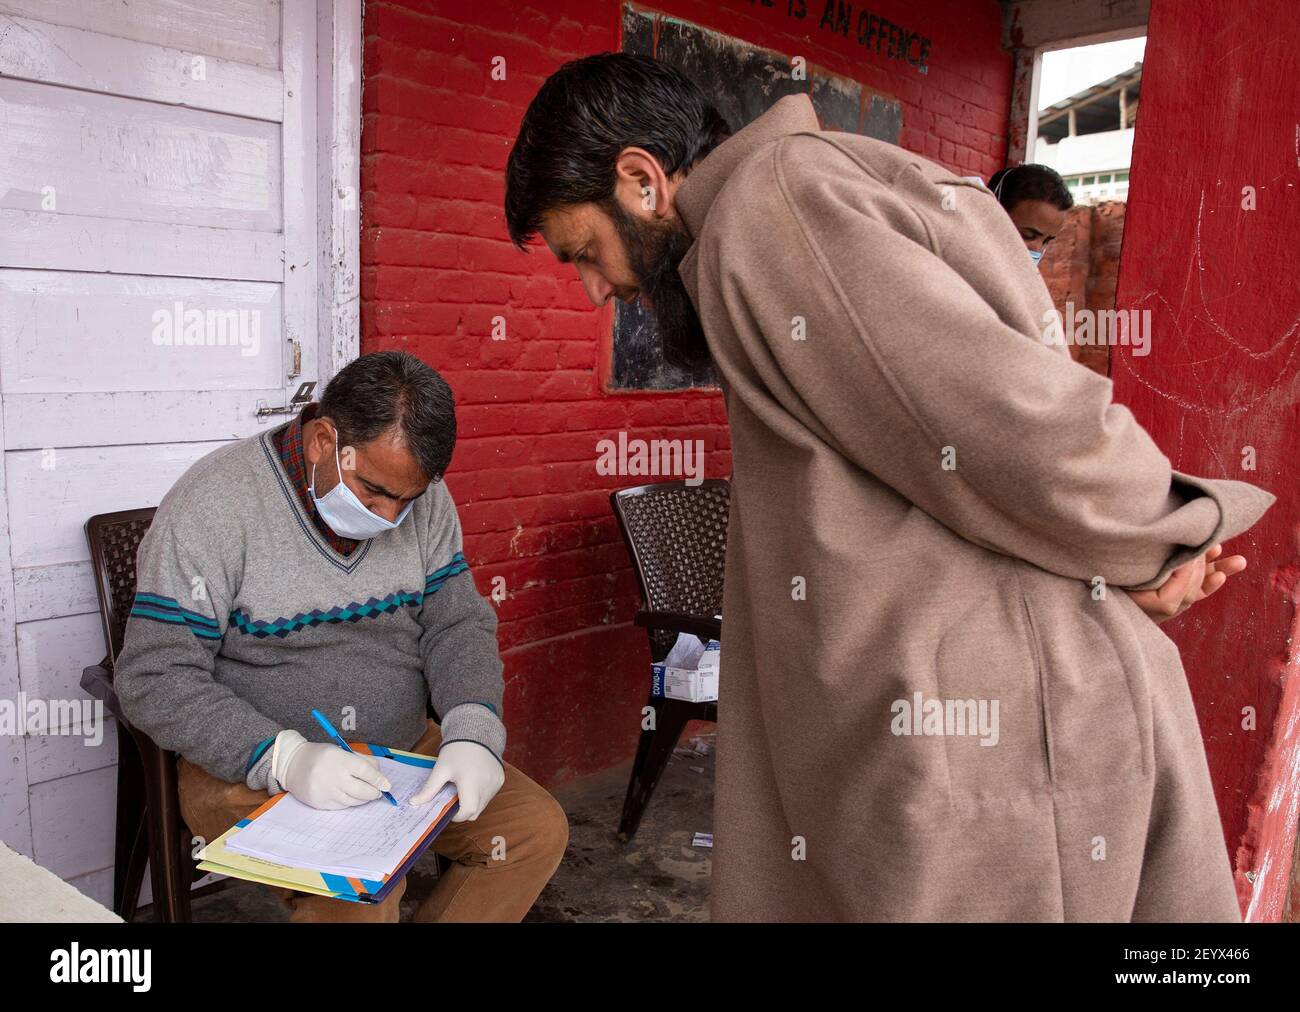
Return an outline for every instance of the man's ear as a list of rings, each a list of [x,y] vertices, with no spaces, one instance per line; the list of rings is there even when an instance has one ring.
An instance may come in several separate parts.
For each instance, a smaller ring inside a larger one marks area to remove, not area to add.
[[[650,215],[659,218],[666,217],[671,208],[673,189],[659,161],[645,149],[637,147],[629,147],[622,150],[615,162],[616,194],[626,209],[643,217]]]
[[[309,421],[304,425],[303,440],[304,456],[309,466],[320,466],[324,459],[333,457],[334,443],[334,429],[332,420],[327,417],[323,419],[319,417]],[[323,420],[329,424],[321,424]]]

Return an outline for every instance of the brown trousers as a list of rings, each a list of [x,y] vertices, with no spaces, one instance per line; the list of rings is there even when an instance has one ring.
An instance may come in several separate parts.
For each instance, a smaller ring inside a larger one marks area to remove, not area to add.
[[[508,763],[503,786],[475,821],[449,822],[429,847],[454,862],[414,915],[416,922],[518,922],[526,914],[562,860],[568,837],[568,823],[563,809],[547,791]],[[268,799],[266,792],[252,790],[242,783],[229,784],[178,756],[179,794],[182,815],[192,834],[211,842]],[[291,922],[372,921],[398,923],[400,903],[406,885],[403,879],[381,904],[363,904],[271,886],[291,908]],[[425,735],[409,751],[434,756],[441,742],[440,727],[430,719]]]

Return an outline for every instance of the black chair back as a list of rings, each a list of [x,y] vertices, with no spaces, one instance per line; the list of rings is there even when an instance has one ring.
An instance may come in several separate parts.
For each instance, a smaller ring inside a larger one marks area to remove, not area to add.
[[[628,548],[647,612],[672,612],[709,618],[721,614],[730,484],[726,479],[707,479],[698,485],[689,485],[684,481],[657,483],[617,491],[611,495],[611,503]],[[653,657],[657,662],[665,656],[677,638],[672,630],[649,630]]]
[[[122,649],[126,621],[131,609],[136,589],[136,565],[138,548],[154,517],[157,507],[149,507],[92,516],[85,524],[100,605],[100,614],[111,665]]]

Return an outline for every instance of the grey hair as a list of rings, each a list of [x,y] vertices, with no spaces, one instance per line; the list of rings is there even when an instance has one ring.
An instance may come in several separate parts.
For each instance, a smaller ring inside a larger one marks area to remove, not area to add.
[[[361,446],[397,427],[401,437],[430,482],[440,481],[448,465],[457,439],[453,392],[436,370],[408,352],[384,351],[358,357],[331,379],[320,401],[318,415],[328,417],[338,429],[340,445]]]

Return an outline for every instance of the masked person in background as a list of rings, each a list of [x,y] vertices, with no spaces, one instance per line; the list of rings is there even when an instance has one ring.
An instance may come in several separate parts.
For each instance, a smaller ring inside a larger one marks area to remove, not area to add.
[[[1035,264],[1039,264],[1048,244],[1056,237],[1064,226],[1067,212],[1074,206],[1072,197],[1061,176],[1048,166],[1037,164],[1023,164],[1002,169],[989,180],[988,187],[1011,219]]]
[[[1006,214],[985,188],[899,147],[856,134],[822,130],[807,94],[784,97],[734,136],[698,86],[670,66],[628,54],[601,54],[566,64],[543,83],[526,112],[506,167],[505,221],[520,247],[538,232],[559,260],[573,264],[593,303],[644,298],[653,312],[666,358],[715,364],[726,402],[734,465],[724,581],[724,664],[719,712],[711,913],[716,920],[1240,920],[1240,913],[1196,714],[1176,647],[1121,588],[1160,588],[1186,563],[1200,563],[1178,606],[1225,578],[1207,554],[1257,521],[1274,496],[1241,482],[1178,473],[1101,377],[1074,362],[1039,329],[1052,302]]]
[[[336,724],[353,715],[347,737],[438,757],[430,777],[409,803],[426,804],[447,781],[456,784],[461,809],[431,845],[454,863],[416,913],[416,920],[520,920],[557,867],[568,839],[565,813],[546,791],[502,759],[506,739],[495,611],[477,591],[464,556],[457,510],[442,478],[456,441],[453,393],[434,369],[407,353],[383,352],[360,357],[330,381],[320,402],[274,430],[221,447],[192,465],[165,496],[139,549],[137,587],[114,682],[128,719],[163,749],[178,752],[181,814],[193,835],[212,841],[274,794],[285,791],[314,808],[339,809],[372,801],[390,786],[371,756],[353,754],[330,742],[310,713],[316,707]],[[368,905],[282,889],[295,921],[398,920],[404,881],[380,904]],[[430,699],[441,725],[425,716]]]

